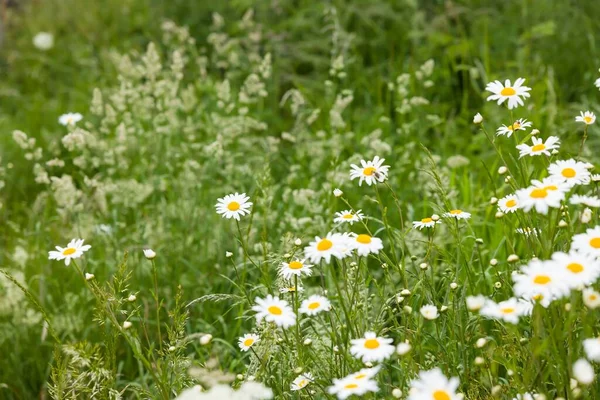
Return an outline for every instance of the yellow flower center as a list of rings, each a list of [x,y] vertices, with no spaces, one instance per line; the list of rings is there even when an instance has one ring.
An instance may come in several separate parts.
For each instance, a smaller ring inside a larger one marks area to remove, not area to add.
[[[588,296],[588,299],[593,301],[597,299],[597,296],[593,294],[592,294]]]
[[[583,118],[586,124],[590,124],[592,122],[592,118],[588,116],[586,116]]]
[[[551,282],[551,278],[549,276],[545,275],[538,275],[534,278],[533,282],[536,284],[543,285],[545,285]]]
[[[365,348],[373,350],[373,349],[377,349],[380,345],[379,341],[376,339],[367,339],[364,344],[364,346]]]
[[[548,196],[546,189],[542,188],[536,188],[531,191],[530,196],[532,198],[540,199]]]
[[[288,264],[290,269],[297,270],[302,268],[303,266],[303,264],[301,262],[297,261],[293,261]]]
[[[548,190],[553,191],[559,190],[557,189],[559,188],[555,185],[547,185],[549,186],[545,186],[544,189],[548,191]]]
[[[348,219],[352,219],[353,217],[353,215],[351,214],[346,214],[341,218]]]
[[[357,375],[353,378],[357,380],[365,378],[367,375],[363,373]]]
[[[436,400],[450,400],[451,398],[449,394],[446,391],[442,390],[436,390],[433,394],[433,399]]]
[[[66,256],[74,254],[76,251],[76,249],[74,248],[68,248],[64,250],[63,250],[62,254]]]
[[[429,223],[433,221],[432,218],[424,218],[420,221],[423,223]]]
[[[231,211],[236,211],[240,208],[240,204],[237,202],[235,201],[231,201],[227,206],[227,208]]]
[[[271,306],[268,308],[268,312],[271,314],[276,315],[280,315],[282,314],[282,310],[280,307],[276,306]]]
[[[507,207],[511,208],[516,206],[517,204],[516,200],[512,199],[511,199],[506,202],[506,207]]]
[[[576,171],[572,168],[566,168],[562,170],[562,175],[566,178],[572,178],[576,176]]]
[[[532,299],[537,301],[541,301],[543,299],[543,295],[539,294],[532,296]]]
[[[363,174],[367,176],[371,176],[372,175],[376,172],[376,168],[374,167],[368,167],[363,170]]]
[[[512,126],[511,128],[513,128],[510,130],[515,129],[519,129],[521,128],[521,124],[517,121],[515,121]]]
[[[320,251],[325,251],[331,248],[333,245],[332,241],[328,240],[329,239],[323,238],[317,245],[317,250]]]
[[[578,263],[570,263],[566,268],[573,273],[578,274],[584,271],[584,266]]]
[[[365,234],[361,234],[357,236],[356,241],[362,244],[368,244],[372,241],[370,236]]]
[[[500,93],[503,96],[512,96],[516,94],[516,90],[511,87],[506,87],[502,89]]]
[[[308,309],[313,310],[317,309],[320,305],[320,303],[318,302],[313,302],[308,305]]]
[[[243,342],[244,346],[248,347],[252,345],[254,343],[254,339],[250,338],[247,339]]]
[[[533,152],[542,151],[546,149],[546,146],[542,143],[535,145],[531,148]]]
[[[458,215],[462,213],[462,210],[458,209],[454,209],[456,210],[452,210],[451,209],[450,214],[454,215]]]
[[[354,383],[350,383],[346,385],[343,387],[346,389],[355,389],[359,386],[358,385]]]
[[[298,382],[298,387],[301,387],[302,388],[306,386],[308,382],[308,381],[304,379]]]
[[[510,307],[506,307],[499,310],[504,314],[510,314],[514,312],[515,310],[515,309]]]
[[[596,238],[592,238],[589,243],[591,244],[589,245],[596,249],[600,248],[600,237],[594,237]]]

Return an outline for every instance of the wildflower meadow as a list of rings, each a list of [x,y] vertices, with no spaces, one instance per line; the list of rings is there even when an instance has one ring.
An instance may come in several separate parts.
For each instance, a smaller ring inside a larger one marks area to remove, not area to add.
[[[600,68],[597,34],[600,30],[600,11],[594,1],[530,0],[517,1],[289,0],[202,2],[179,0],[23,0],[2,2],[0,58],[0,221],[0,399],[76,399],[247,400],[278,399],[535,400],[600,399],[600,155]]]

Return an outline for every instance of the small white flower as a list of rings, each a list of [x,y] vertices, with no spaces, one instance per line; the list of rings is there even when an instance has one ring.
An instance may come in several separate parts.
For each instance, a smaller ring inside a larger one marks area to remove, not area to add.
[[[509,79],[505,80],[504,84],[497,80],[493,82],[488,83],[485,90],[494,93],[487,98],[488,101],[497,101],[498,105],[499,105],[506,101],[508,105],[508,109],[513,109],[521,105],[525,105],[522,98],[526,98],[530,97],[530,92],[531,88],[522,85],[526,80],[522,78],[518,78],[513,85]]]
[[[516,195],[521,208],[526,212],[528,212],[534,208],[538,213],[546,215],[550,207],[555,208],[559,208],[564,197],[564,192],[557,190],[550,190],[533,186],[530,186],[529,188],[517,190]]]
[[[593,309],[600,307],[600,293],[591,288],[585,288],[582,293],[583,298],[583,302],[588,308]]]
[[[306,374],[302,374],[295,378],[291,385],[290,389],[293,391],[297,391],[302,389],[309,385],[314,379],[313,375],[310,373],[304,373]]]
[[[434,305],[425,305],[420,308],[420,312],[422,316],[426,319],[431,320],[437,319],[439,316],[437,307]]]
[[[257,304],[252,307],[252,310],[257,312],[256,317],[257,323],[261,322],[264,318],[267,322],[272,322],[281,327],[286,328],[290,327],[296,324],[296,316],[288,302],[280,299],[269,294],[267,297],[263,299],[256,297],[255,301]]]
[[[533,124],[525,119],[518,119],[512,124],[507,126],[503,125],[497,129],[496,133],[498,136],[502,136],[506,135],[508,138],[512,135],[514,131],[520,130],[524,131],[528,128]]]
[[[91,280],[95,278],[95,274],[85,273],[85,278],[87,281]]]
[[[590,256],[595,257],[600,257],[600,226],[597,226],[593,228],[588,228],[585,233],[579,234],[573,236],[571,245],[571,249]]]
[[[296,276],[300,277],[301,275],[311,276],[312,270],[313,265],[306,264],[304,259],[301,260],[297,259],[289,262],[290,263],[283,262],[280,268],[279,273],[284,279],[289,280]]]
[[[471,218],[471,214],[467,212],[463,211],[459,209],[454,209],[442,215],[447,218],[454,218],[458,220],[465,219],[469,219]]]
[[[373,332],[366,332],[364,338],[354,339],[351,340],[351,344],[350,353],[355,357],[362,360],[364,362],[374,362],[372,361],[380,362],[390,357],[394,353],[395,348],[392,344],[393,340],[391,338],[379,337]]]
[[[335,215],[334,222],[337,223],[348,223],[351,225],[355,222],[357,222],[363,219],[364,215],[362,214],[361,210],[357,210],[356,213],[353,213],[352,210],[344,210],[346,211],[336,212]]]
[[[92,247],[89,245],[83,245],[84,239],[72,239],[66,247],[63,248],[59,246],[55,246],[57,251],[49,251],[49,260],[65,260],[65,265],[69,266],[71,259],[75,259],[81,257],[84,253]]]
[[[61,115],[58,120],[61,125],[66,126],[73,126],[83,118],[83,116],[79,113],[67,113],[62,115]]]
[[[238,339],[238,344],[239,348],[243,351],[247,351],[255,344],[260,341],[260,339],[259,335],[255,334],[246,334],[239,338]]]
[[[473,117],[473,123],[476,124],[480,124],[483,120],[482,114],[478,113]]]
[[[331,304],[329,300],[325,297],[320,295],[311,295],[308,299],[304,299],[299,309],[299,313],[310,315],[315,315],[322,311],[329,311],[331,308]]]
[[[328,388],[328,394],[336,395],[338,400],[344,400],[353,395],[361,396],[369,392],[376,393],[379,389],[376,381],[366,376],[368,374],[359,372],[351,374],[341,379],[333,379],[333,385]],[[353,378],[358,374],[366,375],[365,377],[360,379]]]
[[[350,235],[353,241],[352,245],[357,252],[358,256],[366,256],[370,254],[378,254],[381,249],[383,249],[383,245],[382,240],[376,237],[373,237],[367,234],[356,234],[354,233]]]
[[[497,303],[489,299],[485,303],[480,312],[481,315],[488,318],[502,320],[513,324],[517,324],[521,315],[526,315],[529,309],[524,303],[520,302],[515,298],[509,298],[511,299]]]
[[[213,338],[211,334],[206,334],[202,336],[201,335],[200,341],[199,339],[201,345],[206,345],[212,341],[212,337]]]
[[[335,197],[341,197],[343,195],[343,191],[337,188],[333,190],[333,193]]]
[[[570,204],[576,205],[579,204],[583,204],[589,207],[597,208],[600,207],[600,199],[596,196],[594,196],[580,195],[575,194],[571,196],[569,200]]]
[[[590,125],[594,123],[596,119],[596,117],[593,113],[589,111],[585,111],[585,113],[581,110],[580,115],[575,117],[576,122],[582,122],[587,125]]]
[[[498,174],[500,175],[504,175],[508,170],[509,169],[505,166],[500,166],[497,171]]]
[[[382,165],[385,159],[381,159],[376,155],[372,161],[361,160],[361,167],[354,164],[351,165],[350,178],[353,180],[359,177],[359,186],[361,186],[364,180],[369,186],[378,182],[384,182],[387,178],[388,171],[390,167],[386,165]]]
[[[584,385],[588,385],[592,383],[595,379],[595,373],[593,368],[591,364],[586,360],[582,358],[576,361],[573,365],[573,375],[576,380],[580,383]]]
[[[424,218],[419,221],[413,221],[413,227],[418,229],[421,230],[424,228],[429,228],[434,227],[436,223],[437,224],[441,223],[440,219],[434,220],[434,219],[430,217],[425,217],[427,218]]]
[[[39,32],[34,36],[33,41],[34,46],[40,50],[46,51],[51,49],[54,45],[54,37],[51,33],[45,32]]]
[[[487,300],[485,296],[481,295],[476,295],[478,296],[467,296],[466,301],[467,308],[471,311],[477,311],[481,309],[484,305],[486,301]]]
[[[600,362],[600,338],[592,338],[583,340],[583,347],[586,354],[587,358],[591,360],[591,361]]]
[[[133,294],[129,295],[131,296],[128,296],[127,300],[130,302],[132,302],[136,301],[137,297]]]
[[[410,343],[406,342],[400,342],[396,347],[396,353],[401,356],[406,354],[410,351],[412,347],[411,347]]]
[[[124,321],[123,324],[123,329],[127,329],[131,328],[132,324],[130,321]]]
[[[340,234],[328,233],[326,237],[323,238],[316,236],[314,241],[310,242],[309,245],[304,248],[305,257],[309,259],[313,263],[317,263],[323,260],[327,263],[331,263],[331,256],[341,259],[344,258],[343,249],[344,251],[346,245],[345,240]]]
[[[520,151],[520,158],[521,158],[527,155],[534,156],[543,154],[547,156],[551,156],[551,151],[559,148],[560,142],[560,138],[553,136],[549,136],[545,143],[542,138],[532,137],[533,145],[520,144],[515,147]]]
[[[510,194],[498,200],[498,209],[502,212],[506,214],[510,213],[514,213],[519,207],[519,204],[517,196],[513,194]]]
[[[582,185],[587,185],[590,181],[590,174],[586,163],[581,162],[572,159],[568,160],[560,160],[553,163],[548,167],[548,172],[553,180],[566,182],[569,186]]]
[[[410,384],[411,388],[408,400],[458,400],[463,398],[456,393],[460,382],[459,382],[458,378],[454,377],[449,379],[443,374],[439,368],[435,368],[427,371],[420,371],[417,379],[412,380]]]
[[[143,253],[145,257],[149,260],[151,260],[155,258],[156,257],[156,253],[151,249],[143,249]]]
[[[217,214],[222,215],[222,217],[228,219],[233,218],[239,221],[241,216],[246,215],[250,213],[250,208],[253,203],[248,201],[249,197],[244,193],[240,194],[236,192],[236,193],[227,195],[223,198],[219,198],[217,203],[215,206]]]
[[[591,209],[586,207],[581,213],[580,218],[580,222],[584,224],[586,224],[590,222],[592,218],[592,213]]]

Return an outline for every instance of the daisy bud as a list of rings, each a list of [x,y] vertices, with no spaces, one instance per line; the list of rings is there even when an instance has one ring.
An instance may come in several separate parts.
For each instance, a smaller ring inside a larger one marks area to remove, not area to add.
[[[384,262],[381,266],[382,269],[386,269],[387,268],[387,264],[385,263]]]
[[[494,197],[491,197],[490,202],[491,205],[495,205],[498,201],[498,198]]]
[[[251,382],[255,380],[255,376],[251,375],[247,377],[247,381]]]
[[[425,305],[421,307],[420,312],[423,317],[428,320],[433,320],[438,318],[439,316],[437,307],[433,305]]]
[[[396,348],[396,353],[401,356],[407,354],[411,349],[411,345],[407,342],[401,342],[403,343],[399,343]]]
[[[473,123],[476,124],[480,124],[483,120],[482,114],[478,113],[474,116],[473,121]]]
[[[333,347],[333,352],[335,353],[339,353],[339,348],[337,345]]]
[[[137,298],[134,294],[131,294],[128,298],[127,300],[130,302],[134,302]]]
[[[518,255],[514,254],[512,254],[508,256],[507,261],[511,263],[519,261],[519,259]]]
[[[303,241],[299,238],[297,238],[294,243],[297,246],[301,246],[302,242]]]
[[[422,263],[419,265],[419,269],[420,267],[423,271],[424,270],[428,268],[428,264],[426,263]]]
[[[455,282],[453,282],[450,284],[450,288],[452,289],[456,289],[458,286],[459,285]]]
[[[133,324],[129,321],[124,321],[123,325],[123,329],[129,329],[132,325]]]
[[[567,400],[563,397],[556,397],[555,400]]]
[[[403,310],[407,313],[410,313],[408,314],[412,313],[413,309],[412,311],[412,307],[408,306],[404,306]]]
[[[484,359],[481,357],[476,357],[474,361],[476,365],[480,365],[484,364]]]
[[[573,375],[576,380],[580,383],[584,385],[588,385],[592,383],[595,379],[595,375],[594,370],[591,364],[585,359],[582,358],[578,360],[573,364]]]
[[[374,365],[370,362],[365,362],[364,364],[366,367],[370,368]]]
[[[144,249],[143,252],[144,256],[149,260],[151,260],[155,258],[156,257],[156,253],[151,249]]]
[[[591,221],[592,217],[592,213],[591,209],[587,208],[585,208],[582,212],[581,214],[580,221],[585,224],[589,223]]]
[[[577,388],[573,389],[571,393],[572,393],[573,397],[573,398],[577,398],[581,397],[582,391],[580,388]]]
[[[174,346],[170,346],[168,350],[170,352],[172,352],[176,350],[176,347]]]
[[[567,303],[564,305],[565,311],[570,311],[571,309],[571,303]]]
[[[303,368],[302,367],[298,367],[294,369],[294,373],[297,374],[299,374],[303,372]]]
[[[531,132],[531,135],[534,136],[540,133],[541,132],[537,129],[533,129]]]
[[[242,380],[244,379],[244,375],[242,374],[237,374],[236,377],[237,380]]]
[[[399,293],[404,296],[409,296],[411,294],[410,290],[406,289],[404,289]]]
[[[575,389],[578,385],[578,381],[575,379],[571,378],[570,381],[570,388],[571,390]]]
[[[560,220],[558,224],[558,227],[563,228],[567,227],[568,225],[566,221],[562,220]]]
[[[475,242],[478,244],[484,244],[484,243],[483,239],[479,238],[477,238]]]
[[[396,299],[396,300],[398,304],[402,302],[404,299],[405,298],[401,296],[397,296]]]
[[[505,214],[500,211],[498,211],[497,213],[496,211],[495,218],[499,219],[503,217],[504,215]]]
[[[494,396],[498,395],[501,392],[502,388],[500,385],[494,385],[496,386],[492,387],[491,394]]]
[[[86,273],[85,272],[85,277],[86,281],[89,281],[95,278],[94,274]]]
[[[440,218],[440,216],[436,214],[433,214],[431,217],[432,220],[434,221],[438,221]]]
[[[477,296],[467,296],[466,301],[467,308],[471,311],[476,311],[482,308],[486,300],[485,296],[479,295]]]
[[[534,400],[546,400],[546,396],[543,394],[534,394],[533,396]]]
[[[312,344],[312,340],[309,338],[308,338],[303,341],[303,345],[308,346],[310,346]]]
[[[403,393],[402,392],[399,388],[394,388],[392,392],[393,397],[397,398],[401,398]]]
[[[288,253],[285,253],[283,256],[283,258],[289,258],[292,256]]]
[[[232,257],[233,253],[228,251],[225,253],[226,258],[228,258]]]
[[[210,343],[213,337],[211,334],[204,334],[200,339],[200,344],[202,345],[206,345]]]
[[[500,167],[499,167],[497,172],[500,176],[501,175],[505,174],[508,170],[506,166],[502,166]]]
[[[507,185],[510,181],[511,179],[511,176],[506,176],[504,180],[504,181]]]
[[[412,261],[416,261],[417,259],[418,258],[414,255],[412,255],[411,258]]]
[[[514,371],[512,369],[508,369],[507,371],[507,375],[509,376],[513,376],[514,375]]]
[[[479,348],[480,348],[484,347],[487,343],[487,339],[485,338],[479,338],[476,343],[476,347]]]
[[[558,150],[555,149],[550,152],[552,153],[550,154],[555,155],[559,154]]]
[[[489,263],[492,266],[496,266],[498,264],[498,260],[494,258],[490,260]]]
[[[444,312],[447,311],[448,307],[444,305],[444,307],[443,305],[440,309],[440,312]]]
[[[494,283],[495,288],[499,289],[499,288],[503,287],[502,286],[501,282],[498,281]]]
[[[337,188],[333,190],[333,193],[335,197],[340,197],[344,194],[343,193],[340,189]]]

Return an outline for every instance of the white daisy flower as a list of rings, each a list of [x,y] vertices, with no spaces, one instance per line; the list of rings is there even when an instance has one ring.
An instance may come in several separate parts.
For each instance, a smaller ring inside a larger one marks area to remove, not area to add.
[[[460,400],[464,397],[456,393],[460,383],[457,377],[453,377],[449,379],[443,374],[439,368],[435,368],[427,371],[420,371],[417,379],[413,379],[410,384],[411,388],[408,398],[408,400]]]
[[[46,51],[51,49],[54,45],[54,37],[51,33],[45,32],[38,32],[33,38],[33,43],[36,48],[40,50]]]
[[[297,391],[302,389],[309,385],[314,379],[313,375],[310,373],[304,373],[295,378],[291,385],[291,390],[293,391]]]
[[[522,98],[526,98],[530,97],[530,92],[531,88],[522,85],[526,80],[522,78],[518,78],[512,86],[510,79],[505,80],[504,84],[497,80],[493,82],[487,83],[486,90],[494,93],[487,98],[488,101],[497,101],[498,106],[507,100],[508,105],[508,109],[513,109],[521,105],[525,105]]]
[[[246,334],[239,338],[238,339],[238,345],[242,351],[248,351],[252,346],[260,341],[260,339],[259,335],[255,334]]]
[[[79,113],[67,113],[62,115],[61,115],[58,120],[61,125],[66,126],[73,126],[83,118],[83,116]]]
[[[355,380],[370,379],[374,377],[380,371],[381,367],[382,366],[378,365],[373,367],[367,368],[363,368],[360,370],[356,372],[349,375],[347,377]]]
[[[534,156],[543,154],[550,157],[552,150],[557,150],[560,146],[560,138],[553,136],[549,136],[545,143],[542,138],[532,137],[533,145],[520,144],[515,147],[520,151],[519,159],[527,155]]]
[[[422,316],[426,319],[431,320],[437,319],[439,316],[438,310],[436,306],[434,305],[425,305],[420,308],[420,312]]]
[[[592,383],[595,379],[595,372],[593,367],[588,361],[583,358],[581,358],[574,363],[572,368],[573,376],[578,382],[584,385],[588,385]]]
[[[497,129],[496,133],[498,136],[502,136],[506,135],[508,138],[512,135],[514,131],[519,130],[525,131],[528,128],[532,126],[532,123],[527,121],[526,119],[518,119],[511,125],[503,125]]]
[[[560,160],[553,163],[548,167],[548,170],[550,177],[558,181],[563,181],[569,184],[571,187],[575,185],[587,185],[590,181],[590,174],[586,163],[580,162],[571,159],[569,160]]]
[[[502,320],[509,323],[518,324],[520,316],[527,314],[527,310],[526,305],[515,298],[511,298],[507,300],[497,303],[488,298],[480,311],[481,315],[488,318]]]
[[[596,196],[594,196],[580,195],[575,194],[571,196],[569,200],[570,204],[576,205],[579,204],[583,204],[589,207],[597,208],[600,207],[600,199]]]
[[[583,347],[587,357],[590,361],[600,362],[600,338],[592,338],[583,340]]]
[[[334,222],[337,223],[348,223],[351,225],[355,222],[357,222],[363,219],[364,215],[362,214],[361,210],[356,211],[356,213],[353,213],[352,210],[344,210],[346,211],[336,212],[335,215]]]
[[[596,259],[581,253],[574,251],[570,251],[569,253],[555,252],[552,256],[552,261],[558,268],[562,269],[564,273],[563,275],[566,282],[571,288],[579,288],[583,286],[589,285],[596,281],[600,275],[600,264]]]
[[[288,263],[283,261],[278,274],[287,280],[291,280],[295,276],[301,277],[302,275],[311,276],[313,264],[306,264],[304,259],[296,259]]]
[[[467,212],[463,211],[459,209],[455,209],[443,214],[444,217],[451,218],[455,218],[458,220],[465,219],[469,219],[471,218],[471,214]]]
[[[498,200],[498,209],[502,212],[506,214],[510,213],[514,213],[518,208],[519,210],[519,204],[517,196],[513,194],[510,194]]]
[[[272,322],[281,327],[286,328],[290,327],[296,324],[296,316],[292,309],[289,305],[287,301],[280,299],[269,294],[266,298],[263,299],[256,297],[255,301],[257,304],[252,307],[252,310],[257,312],[256,317],[257,323],[261,322],[264,318],[268,322]]]
[[[360,187],[364,180],[369,186],[378,182],[384,182],[387,178],[388,171],[390,167],[386,165],[382,165],[385,159],[381,159],[376,155],[372,161],[361,160],[361,167],[354,164],[351,165],[350,178],[353,180],[359,177],[359,185]]]
[[[353,246],[359,256],[366,256],[372,253],[377,255],[382,248],[383,250],[383,245],[382,240],[376,237],[373,237],[367,234],[357,234],[353,233],[349,236],[353,239]]]
[[[466,298],[466,302],[467,308],[471,311],[477,311],[481,309],[484,306],[487,299],[485,296],[481,295],[478,295],[474,296],[467,296]]]
[[[292,293],[296,292],[300,293],[304,292],[304,288],[298,283],[297,287],[293,284],[288,282],[284,282],[284,286],[279,288],[279,292],[282,293]]]
[[[441,220],[434,220],[430,217],[425,217],[427,218],[424,218],[419,221],[413,221],[413,227],[418,229],[421,230],[424,228],[429,228],[434,227],[436,223],[437,224],[441,223]]]
[[[379,337],[373,332],[366,332],[364,338],[354,339],[351,340],[351,344],[350,353],[356,358],[360,359],[364,362],[380,362],[390,357],[394,353],[395,348],[392,344],[393,340],[391,338]]]
[[[331,257],[333,256],[339,259],[344,258],[341,247],[345,244],[341,242],[339,234],[328,233],[326,237],[323,238],[316,236],[314,241],[310,242],[304,249],[305,257],[315,264],[323,260],[327,263],[331,263]]]
[[[246,215],[250,213],[250,208],[253,203],[248,201],[249,197],[244,193],[240,194],[236,192],[236,193],[227,195],[223,198],[219,198],[217,203],[215,206],[217,214],[222,215],[222,217],[228,219],[233,218],[239,221],[241,216]]]
[[[559,208],[564,197],[564,193],[558,190],[550,190],[533,186],[530,186],[529,188],[517,190],[516,195],[521,208],[526,212],[529,212],[533,207],[539,214],[547,214],[549,207],[555,208]]]
[[[587,308],[594,309],[600,307],[600,293],[596,291],[592,288],[585,288],[582,293],[583,301],[583,302]]]
[[[72,259],[80,258],[84,252],[88,251],[91,247],[91,245],[83,245],[84,239],[72,239],[65,248],[56,245],[56,251],[49,251],[49,260],[65,260],[65,265],[69,265]]]
[[[515,296],[530,300],[539,301],[542,305],[546,306],[552,301],[563,297],[569,294],[570,290],[567,282],[564,270],[555,263],[548,261],[542,261],[535,259],[530,261],[528,265],[522,267],[520,273],[513,274],[512,277],[514,282],[513,289]]]
[[[541,231],[541,229],[526,227],[524,228],[516,228],[515,231],[516,232],[525,236],[531,236],[529,235],[538,236]]]
[[[557,191],[566,192],[570,191],[571,187],[569,184],[562,180],[557,180],[556,178],[548,177],[541,181],[537,180],[532,180],[531,183],[532,186],[550,191]]]
[[[585,111],[585,113],[581,110],[580,115],[575,117],[576,122],[581,122],[587,125],[590,125],[594,123],[596,119],[596,117],[593,113],[589,111]]]
[[[590,256],[593,257],[600,257],[600,226],[597,226],[593,228],[588,228],[585,233],[578,234],[573,236],[571,245],[571,249]]]
[[[336,395],[339,400],[344,400],[353,395],[361,396],[369,392],[376,393],[379,389],[377,382],[371,379],[354,379],[353,377],[354,373],[344,378],[340,379],[333,379],[333,385],[328,388],[328,394]]]
[[[312,295],[307,299],[303,300],[298,312],[309,315],[315,315],[322,311],[329,311],[331,308],[331,304],[329,300],[325,297],[320,295]]]

